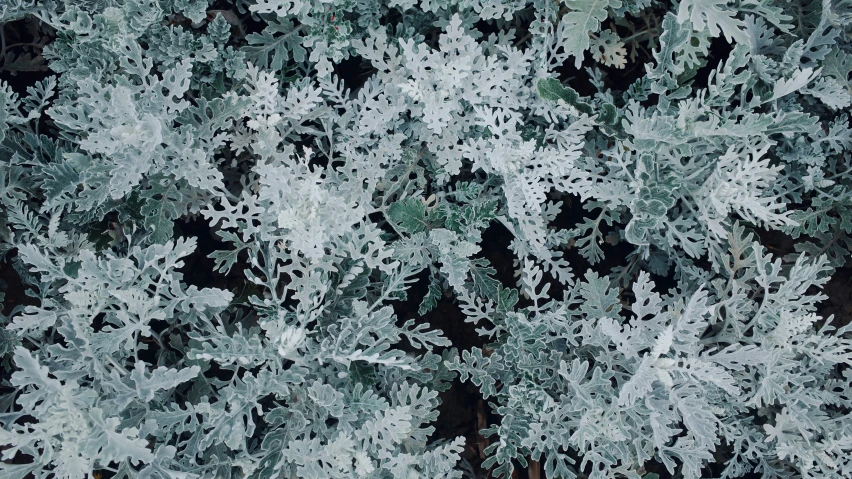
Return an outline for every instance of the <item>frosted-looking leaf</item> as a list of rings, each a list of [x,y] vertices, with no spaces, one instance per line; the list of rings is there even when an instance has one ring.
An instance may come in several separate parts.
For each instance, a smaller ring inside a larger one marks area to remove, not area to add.
[[[626,59],[627,51],[624,44],[617,35],[609,30],[603,30],[597,39],[593,37],[591,48],[594,60],[598,61],[604,65],[622,69],[626,66]]]
[[[590,47],[590,33],[598,32],[601,22],[607,18],[607,9],[621,7],[621,0],[563,0],[562,3],[570,10],[560,18],[557,32],[560,42],[567,53],[575,57],[574,66],[580,68],[584,52]]]
[[[811,68],[806,68],[796,72],[790,79],[781,79],[777,80],[772,96],[769,101],[775,100],[789,94],[799,90],[806,86],[819,76],[821,69],[814,70]]]
[[[193,366],[180,370],[161,367],[151,370],[149,376],[144,363],[140,361],[136,363],[134,368],[130,375],[136,386],[136,390],[140,398],[145,401],[151,401],[158,390],[169,389],[173,388],[196,377],[200,371],[199,366]]]
[[[707,29],[712,36],[717,36],[721,31],[729,42],[735,41],[739,43],[747,42],[748,38],[744,22],[735,17],[736,10],[728,7],[729,0],[682,0],[678,6],[677,21],[682,24],[688,20],[692,23],[693,29],[700,32]]]

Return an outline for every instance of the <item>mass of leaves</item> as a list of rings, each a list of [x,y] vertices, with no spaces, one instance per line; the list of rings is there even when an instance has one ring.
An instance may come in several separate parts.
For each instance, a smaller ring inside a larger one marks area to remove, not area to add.
[[[852,252],[852,2],[824,0],[11,0],[0,3],[0,319],[0,476],[4,479],[264,479],[517,477],[620,479],[739,477],[832,479],[852,476],[852,326],[818,312],[823,288]],[[438,431],[442,400],[467,386],[483,400],[474,432]]]

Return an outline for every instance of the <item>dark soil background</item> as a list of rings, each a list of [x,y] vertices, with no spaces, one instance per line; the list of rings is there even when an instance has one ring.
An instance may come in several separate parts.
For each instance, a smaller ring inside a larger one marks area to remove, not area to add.
[[[449,390],[441,393],[440,415],[434,426],[433,440],[451,439],[458,436],[467,438],[462,465],[475,478],[490,478],[489,472],[481,467],[489,440],[479,435],[478,430],[500,422],[474,385],[456,380]],[[50,31],[29,20],[20,20],[3,26],[8,41],[4,51],[0,52],[0,79],[8,82],[19,95],[24,95],[27,87],[52,74],[41,56],[41,48],[51,40]],[[220,241],[203,220],[176,221],[176,235],[198,237],[198,250],[185,260],[183,271],[187,282],[202,287],[218,287],[235,291],[244,282],[241,268],[235,267],[228,276],[213,271],[213,261],[206,256],[218,249],[228,249],[228,245]],[[458,350],[485,347],[485,341],[476,332],[474,326],[464,321],[464,317],[452,298],[443,298],[434,310],[421,319],[444,332]],[[852,319],[852,266],[847,265],[836,272],[823,291],[829,298],[819,307],[822,316],[834,315],[836,325],[848,324]],[[507,285],[515,284],[512,272],[514,259],[507,248],[512,236],[503,226],[495,223],[483,234],[482,253],[498,271],[497,276]],[[596,66],[602,70],[606,83],[615,90],[623,91],[645,73],[644,64],[652,61],[649,43],[640,49],[624,71],[595,65],[588,53],[582,67]],[[33,304],[33,299],[26,296],[21,278],[11,266],[12,251],[0,265],[0,292],[5,293],[2,311],[6,316],[18,305]],[[335,66],[335,73],[342,78],[347,87],[354,90],[361,86],[373,70],[355,56]],[[732,48],[722,39],[718,38],[713,41],[705,66],[695,76],[695,87],[706,86],[708,75]],[[583,95],[595,93],[585,71],[568,64],[557,70],[561,79]],[[631,247],[623,242],[615,245],[604,244],[605,260],[594,268],[601,274],[606,274],[615,266],[623,265]],[[424,277],[409,292],[409,300],[393,305],[401,321],[416,316],[417,307],[426,290],[427,283]],[[572,227],[582,220],[584,212],[578,198],[561,198],[566,204],[565,211],[556,219],[557,227]],[[774,253],[780,256],[793,252],[793,241],[782,234],[763,234],[762,241]],[[529,468],[517,468],[514,478],[538,479],[545,476],[534,462]],[[566,252],[575,272],[583,272],[592,266],[572,250]],[[671,477],[661,465],[648,464],[645,469],[659,474],[661,478]],[[476,27],[485,34],[497,31],[496,24],[481,21]],[[631,32],[622,25],[604,25],[626,37]],[[550,289],[557,297],[560,293],[555,282]],[[666,279],[660,278],[662,287]]]

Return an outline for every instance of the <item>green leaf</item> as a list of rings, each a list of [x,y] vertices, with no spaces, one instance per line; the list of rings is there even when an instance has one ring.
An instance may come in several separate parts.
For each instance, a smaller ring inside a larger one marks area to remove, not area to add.
[[[835,207],[834,203],[829,199],[825,199],[817,197],[812,200],[812,208],[805,210],[796,210],[791,213],[791,218],[796,222],[796,226],[787,226],[783,228],[784,232],[790,235],[795,239],[804,234],[815,236],[827,232],[837,223],[837,219],[829,214]]]
[[[574,107],[581,113],[592,115],[593,111],[590,104],[580,101],[580,96],[576,91],[569,87],[563,86],[559,80],[553,78],[539,79],[537,86],[539,94],[543,99],[554,101],[562,100],[566,103]]]
[[[230,127],[233,120],[240,117],[251,104],[251,98],[233,95],[222,98],[215,98],[209,101],[201,96],[195,100],[196,104],[182,111],[177,119],[178,123],[194,130],[193,134],[198,138],[212,138],[219,131]]]
[[[174,225],[174,220],[181,216],[181,212],[177,207],[183,202],[183,197],[179,190],[177,182],[171,182],[166,186],[152,181],[152,188],[142,192],[143,204],[141,211],[145,217],[144,221],[146,228],[150,231],[149,238],[154,243],[163,244],[172,238]]]
[[[526,124],[519,130],[523,141],[527,141],[536,140],[536,148],[542,147],[545,143],[544,138],[544,134],[537,125],[531,124]]]
[[[372,387],[376,381],[376,367],[366,361],[356,360],[357,361],[352,361],[349,367],[349,375],[352,380],[363,384],[367,387]]]
[[[219,11],[211,22],[207,25],[207,33],[214,42],[221,44],[225,44],[230,39],[231,33],[231,26],[226,19],[222,11]]]
[[[422,316],[434,309],[441,297],[442,292],[438,278],[434,277],[430,277],[430,281],[427,293],[424,297],[418,309],[418,315]]]
[[[852,84],[849,80],[849,75],[852,70],[852,55],[845,52],[836,46],[827,56],[824,62],[823,70],[823,74],[833,78],[839,82],[849,93],[852,93]]]
[[[181,13],[188,18],[194,23],[199,23],[205,19],[208,6],[207,0],[174,0],[173,5],[173,10],[176,12]]]
[[[495,199],[480,201],[476,201],[470,204],[461,207],[454,205],[447,205],[446,210],[446,228],[468,237],[469,240],[472,235],[478,241],[481,231],[485,229],[496,216],[498,201]]]
[[[292,20],[286,20],[282,23],[272,23],[260,33],[252,33],[246,36],[249,46],[244,47],[247,59],[257,66],[265,69],[269,68],[275,71],[280,71],[291,57],[297,62],[304,62],[306,57],[306,51],[302,46],[302,37],[298,34],[304,29],[304,25],[295,26]]]
[[[610,125],[616,125],[618,118],[617,109],[613,104],[609,103],[604,103],[601,110],[599,114],[599,120],[604,123]]]
[[[511,311],[518,302],[518,291],[512,288],[505,288],[500,281],[492,277],[497,272],[486,259],[480,258],[471,260],[471,267],[470,271],[473,282],[473,287],[476,292],[490,301],[494,302],[497,312],[504,313]]]
[[[497,292],[496,299],[496,310],[501,313],[506,313],[512,311],[517,303],[519,298],[518,291],[513,288],[506,288],[500,285]]]
[[[578,248],[581,255],[585,258],[593,265],[602,260],[604,256],[603,251],[600,246],[603,241],[603,234],[600,229],[601,223],[612,225],[617,219],[604,203],[596,202],[588,202],[582,206],[587,212],[598,208],[602,209],[597,218],[591,218],[585,217],[582,223],[568,231],[568,238],[575,238],[574,247]]]
[[[477,258],[470,261],[471,268],[470,271],[474,289],[477,293],[491,300],[495,300],[501,285],[499,281],[493,278],[492,275],[496,274],[496,271],[485,258]]]
[[[670,13],[664,17],[662,24],[662,34],[659,40],[659,47],[653,54],[657,64],[648,71],[648,78],[656,81],[652,89],[656,93],[661,93],[667,90],[674,90],[682,83],[692,78],[696,70],[701,66],[702,58],[709,47],[708,32],[695,32],[688,26],[680,24],[674,14]]]
[[[426,230],[430,226],[426,218],[426,209],[421,199],[410,197],[393,203],[388,209],[388,217],[394,222],[397,227],[407,233],[412,234]]]
[[[62,161],[47,164],[38,170],[44,177],[41,187],[44,192],[47,203],[50,204],[60,201],[63,196],[75,192],[81,183],[81,175],[71,162]]]
[[[474,200],[482,193],[483,185],[479,183],[470,181],[463,182],[457,182],[455,185],[455,190],[447,193],[447,196],[451,196],[459,202],[468,202]]]

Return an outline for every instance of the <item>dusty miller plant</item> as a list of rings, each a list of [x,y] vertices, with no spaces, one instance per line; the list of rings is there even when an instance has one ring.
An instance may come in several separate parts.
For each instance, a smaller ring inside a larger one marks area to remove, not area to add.
[[[848,1],[692,0],[151,0],[13,0],[0,5],[4,81],[0,85],[0,255],[27,288],[27,300],[3,305],[0,475],[4,478],[235,478],[452,478],[473,474],[458,465],[466,439],[434,436],[440,396],[456,380],[473,382],[494,411],[484,468],[500,478],[535,460],[548,478],[640,478],[656,463],[675,477],[835,478],[852,476],[852,343],[848,326],[818,314],[822,286],[847,260],[852,242],[851,5]],[[453,303],[481,336],[482,347],[460,350],[426,319],[439,302]],[[203,225],[219,240],[205,253],[184,220]],[[488,259],[496,230],[511,237],[500,265]],[[767,247],[767,237],[787,234],[795,248],[780,256]],[[5,39],[13,31],[37,32],[26,48]],[[632,67],[634,81],[611,81]],[[198,271],[219,281],[197,284]]]

